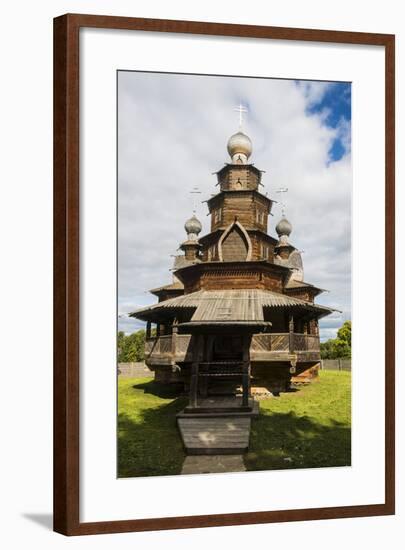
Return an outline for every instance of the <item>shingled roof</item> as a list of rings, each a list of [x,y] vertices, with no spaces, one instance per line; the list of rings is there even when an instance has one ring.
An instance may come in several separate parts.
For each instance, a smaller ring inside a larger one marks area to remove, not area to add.
[[[150,318],[151,314],[166,310],[191,309],[195,310],[191,321],[260,321],[264,320],[263,308],[303,308],[317,313],[318,317],[331,313],[332,309],[322,306],[313,304],[297,298],[266,290],[254,289],[243,289],[241,290],[203,290],[173,298],[164,301],[141,309],[131,313],[130,316],[145,320]]]

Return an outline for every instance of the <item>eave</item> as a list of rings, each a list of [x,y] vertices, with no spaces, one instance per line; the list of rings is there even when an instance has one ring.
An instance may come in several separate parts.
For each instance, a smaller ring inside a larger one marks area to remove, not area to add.
[[[226,228],[216,229],[215,231],[208,233],[199,239],[199,243],[204,245],[209,243],[213,241],[218,237],[224,232]],[[278,240],[267,233],[259,229],[249,229],[245,228],[248,234],[254,234],[259,235],[272,244],[277,244]]]
[[[174,273],[177,278],[184,283],[184,274],[190,275],[197,271],[207,271],[220,268],[227,269],[231,268],[240,269],[248,269],[248,270],[265,268],[271,271],[275,271],[281,273],[283,277],[287,277],[291,270],[287,267],[281,266],[266,260],[255,260],[251,261],[237,261],[230,262],[220,261],[202,262],[198,264],[187,266],[176,271]]]
[[[260,176],[264,171],[257,168],[253,163],[249,164],[243,164],[225,163],[223,167],[222,167],[217,171],[213,173],[219,175],[222,173],[231,169],[236,168],[246,168],[246,167],[251,169],[255,172]]]
[[[270,211],[271,206],[275,201],[264,195],[257,190],[253,189],[238,189],[236,190],[223,190],[211,197],[205,201],[207,204],[209,209],[211,208],[212,204],[216,202],[221,196],[228,194],[237,194],[241,195],[245,194],[250,194],[258,196],[266,202],[267,202]]]

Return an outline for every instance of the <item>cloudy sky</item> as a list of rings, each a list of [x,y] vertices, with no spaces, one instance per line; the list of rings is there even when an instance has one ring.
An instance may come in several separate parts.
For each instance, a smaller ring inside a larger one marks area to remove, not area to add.
[[[172,257],[185,237],[184,224],[195,206],[205,234],[209,229],[206,204],[201,202],[217,192],[215,172],[230,160],[226,150],[227,139],[238,129],[238,115],[234,109],[241,103],[249,109],[242,128],[253,141],[252,163],[265,172],[261,190],[271,198],[286,203],[286,215],[294,228],[289,240],[303,253],[305,280],[329,291],[318,297],[318,302],[343,311],[342,315],[334,314],[321,321],[321,339],[333,338],[343,321],[351,317],[351,196],[352,178],[350,140],[351,132],[351,84],[341,83],[118,71],[118,295],[119,329],[129,333],[143,326],[142,322],[126,317],[127,312],[157,301],[147,290],[171,282]],[[276,236],[274,228],[281,216],[280,203],[274,205],[269,222],[269,234]],[[276,190],[284,187],[289,189],[282,199]],[[195,186],[201,191],[201,195],[190,194]]]

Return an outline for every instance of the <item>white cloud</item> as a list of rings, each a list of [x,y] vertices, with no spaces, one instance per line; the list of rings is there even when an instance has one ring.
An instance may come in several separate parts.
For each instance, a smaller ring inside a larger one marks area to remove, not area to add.
[[[249,113],[245,128],[253,142],[252,162],[265,171],[262,190],[275,200],[281,200],[276,191],[279,187],[289,187],[286,214],[293,226],[292,243],[304,252],[305,280],[331,291],[319,297],[318,301],[344,311],[344,318],[350,317],[351,246],[350,211],[352,177],[350,153],[350,126],[343,118],[335,129],[326,126],[325,111],[310,115],[308,108],[321,100],[330,84],[317,82],[296,83],[295,81],[119,72],[119,195],[119,311],[126,312],[156,300],[145,291],[170,281],[171,257],[185,237],[183,223],[191,214],[193,202],[190,192],[193,187],[200,187],[202,201],[218,191],[213,173],[229,160],[226,150],[226,141],[237,129],[237,114],[232,110],[241,101],[249,106]],[[329,150],[337,137],[349,151],[338,162],[330,162]],[[333,333],[343,320],[342,316],[322,321],[322,337]],[[209,229],[206,204],[199,204],[197,214],[203,224],[203,234]],[[269,233],[275,235],[274,228],[280,216],[280,206],[275,204],[269,226]],[[140,327],[139,322],[119,319],[120,328],[130,331]]]

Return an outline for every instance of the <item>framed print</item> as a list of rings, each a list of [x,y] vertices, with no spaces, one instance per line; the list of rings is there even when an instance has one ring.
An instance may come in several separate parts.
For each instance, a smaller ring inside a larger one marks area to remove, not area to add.
[[[67,535],[76,535],[394,514],[394,35],[84,15],[63,15],[54,20],[54,530]]]

